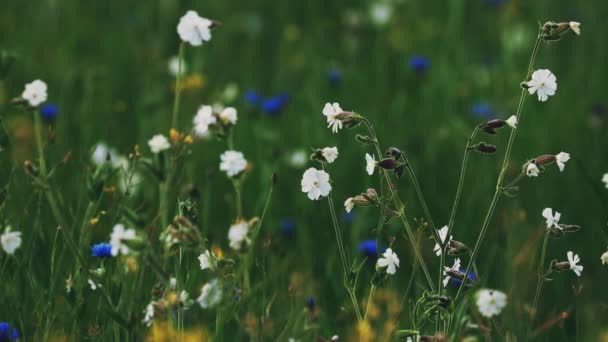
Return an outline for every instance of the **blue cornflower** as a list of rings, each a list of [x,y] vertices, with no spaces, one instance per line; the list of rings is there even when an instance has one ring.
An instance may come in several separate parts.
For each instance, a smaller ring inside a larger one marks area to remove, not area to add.
[[[91,247],[92,255],[92,256],[101,258],[112,257],[112,248],[111,244],[107,243],[98,243],[100,244],[96,244]]]
[[[284,108],[288,101],[289,97],[288,93],[282,93],[282,94],[272,97],[263,100],[260,105],[262,110],[270,115],[276,115]]]
[[[312,296],[308,298],[306,302],[306,305],[310,311],[314,311],[316,307],[315,302],[313,297]]]
[[[253,104],[258,105],[262,100],[261,96],[255,91],[253,90],[251,90],[244,93],[244,99],[249,103]]]
[[[489,103],[485,102],[477,102],[471,107],[471,111],[472,115],[476,118],[483,119],[490,119],[494,117],[495,117],[495,113],[492,107]]]
[[[333,69],[330,69],[327,76],[329,81],[332,86],[337,87],[341,82],[342,78],[342,74],[340,70],[336,68],[331,68]]]
[[[461,286],[459,285],[463,282],[459,279],[451,277],[450,279],[450,283],[456,286]],[[475,282],[476,281],[476,277],[473,271],[471,269],[468,274],[468,278],[471,282]],[[466,268],[460,268],[460,272],[464,274],[464,273],[466,270]],[[467,286],[465,283],[465,287]]]
[[[10,324],[6,322],[0,322],[0,342],[16,341],[19,337],[19,334],[16,328],[11,328]]]
[[[418,55],[414,55],[410,57],[409,65],[410,64],[411,69],[417,72],[421,72],[426,70],[426,69],[430,68],[431,64],[429,60],[425,57]]]
[[[374,239],[368,239],[370,240],[365,240],[360,243],[359,244],[358,248],[361,253],[368,257],[373,259],[377,258],[378,254],[378,248],[377,241]],[[381,247],[381,253],[383,253],[385,249],[385,248]]]
[[[40,109],[40,113],[44,119],[51,120],[55,119],[59,112],[57,105],[50,103],[48,103],[43,105]]]
[[[286,218],[282,219],[279,224],[280,228],[280,229],[283,234],[287,236],[291,236],[294,233],[295,229],[295,223],[292,219]]]

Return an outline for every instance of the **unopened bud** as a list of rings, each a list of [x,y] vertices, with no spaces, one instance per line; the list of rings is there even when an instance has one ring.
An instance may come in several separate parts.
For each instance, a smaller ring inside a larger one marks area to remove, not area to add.
[[[390,156],[397,160],[398,159],[401,157],[402,153],[400,150],[394,147],[390,147],[385,153],[386,156]]]
[[[439,307],[440,306],[443,308],[448,308],[451,303],[451,298],[450,298],[446,296],[440,296],[438,299],[439,303]]]
[[[403,175],[406,169],[406,165],[404,164],[402,164],[395,169],[395,173],[397,177],[397,178],[401,178]]]
[[[556,158],[555,155],[543,155],[534,159],[534,163],[541,166],[549,164],[555,161]]]
[[[506,124],[504,120],[500,119],[494,119],[480,125],[479,127],[487,133],[490,134],[496,134],[495,130],[501,128]]]
[[[450,240],[448,243],[448,254],[451,255],[458,255],[466,253],[470,251],[469,247],[464,244],[464,243],[454,240]]]
[[[378,166],[384,169],[388,170],[392,170],[396,168],[399,164],[398,162],[391,158],[387,158],[377,162],[377,164]]]
[[[481,153],[487,154],[491,154],[495,153],[497,149],[495,145],[488,144],[484,142],[481,142],[477,144],[470,147],[469,148],[470,150],[474,150]]]
[[[571,266],[569,262],[559,262],[553,261],[551,264],[551,269],[555,271],[560,271],[567,270],[571,268]]]
[[[564,232],[568,233],[575,232],[581,229],[581,227],[577,225],[560,225]]]
[[[357,134],[355,137],[356,140],[364,144],[373,144],[377,141],[376,140],[366,135],[363,135]]]
[[[370,188],[368,189],[367,189],[366,193],[361,194],[361,196],[362,196],[369,201],[369,202],[374,203],[378,201],[378,195],[375,189],[371,188]]]

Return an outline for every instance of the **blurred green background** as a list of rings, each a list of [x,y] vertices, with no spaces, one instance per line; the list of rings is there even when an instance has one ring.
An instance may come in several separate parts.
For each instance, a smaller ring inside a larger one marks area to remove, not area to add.
[[[244,189],[245,216],[259,215],[271,173],[277,171],[280,181],[261,235],[263,253],[257,255],[255,280],[264,284],[257,301],[237,311],[225,338],[247,339],[245,316],[259,315],[273,302],[268,320],[275,323],[255,335],[268,340],[300,334],[302,340],[337,334],[354,339],[353,320],[340,307],[350,304],[341,283],[341,273],[327,203],[309,201],[298,186],[304,167],[290,164],[292,153],[312,147],[338,146],[340,157],[330,170],[337,207],[346,198],[378,185],[376,178],[364,174],[364,151],[350,129],[331,134],[320,111],[325,102],[336,102],[371,119],[384,147],[397,146],[406,152],[416,171],[437,227],[447,223],[458,180],[463,147],[473,128],[487,118],[506,118],[514,113],[539,22],[580,20],[583,35],[542,46],[534,68],[549,68],[557,77],[558,93],[544,104],[528,97],[512,156],[509,177],[513,177],[527,160],[542,154],[570,153],[572,158],[562,174],[554,166],[537,179],[525,179],[517,199],[502,198],[478,259],[482,286],[506,291],[510,303],[500,318],[503,329],[518,334],[528,329],[528,313],[536,284],[536,270],[544,228],[541,210],[549,206],[562,213],[562,222],[582,225],[583,229],[563,240],[551,240],[546,260],[564,260],[569,249],[579,254],[585,269],[580,279],[565,271],[544,286],[536,341],[595,341],[608,338],[607,271],[599,259],[608,246],[607,219],[608,190],[600,180],[608,170],[605,75],[608,2],[600,1],[455,0],[451,1],[233,1],[120,1],[86,2],[74,0],[3,1],[0,13],[0,48],[18,57],[7,78],[0,83],[0,117],[9,135],[2,133],[0,225],[9,223],[24,233],[23,261],[10,263],[1,283],[0,321],[15,322],[30,341],[49,317],[56,335],[70,334],[69,306],[62,305],[63,284],[48,293],[48,261],[55,232],[51,215],[23,171],[22,161],[36,157],[30,117],[10,107],[9,100],[21,94],[24,84],[40,77],[49,84],[49,102],[58,105],[59,115],[51,126],[56,137],[47,156],[55,164],[70,150],[73,158],[57,170],[54,178],[72,215],[81,215],[91,149],[101,140],[127,155],[137,143],[148,154],[146,141],[156,133],[168,134],[175,78],[168,73],[168,60],[178,52],[177,22],[188,8],[223,23],[207,45],[186,48],[187,73],[180,114],[180,130],[188,130],[199,105],[222,102],[239,110],[234,144],[254,166]],[[201,193],[201,227],[212,243],[228,251],[226,232],[233,218],[231,185],[217,169],[224,143],[212,140],[194,143],[180,185],[193,184]],[[473,246],[492,195],[508,133],[505,128],[496,135],[480,138],[499,147],[496,156],[472,155],[454,238]],[[371,324],[378,340],[386,339],[386,325],[407,329],[409,303],[402,298],[410,276],[413,257],[396,224],[390,226],[402,264],[396,276],[383,286],[391,303],[402,303],[395,312],[382,308]],[[356,255],[359,242],[373,237],[379,212],[370,208],[355,208],[352,216],[342,217],[342,226],[351,255]],[[152,220],[157,191],[152,179],[144,179],[138,192],[124,200]],[[295,331],[293,320],[313,296],[319,312],[307,333]],[[406,177],[398,182],[410,218],[424,216]],[[288,99],[279,112],[267,112],[272,103],[252,104],[245,97],[254,91],[265,99],[281,95]],[[428,231],[421,231],[423,249],[434,275],[438,263]],[[91,308],[78,324],[84,337],[87,327],[108,322]],[[374,267],[370,261],[363,271],[359,296],[363,302]],[[189,326],[202,325],[212,332],[214,315],[194,314]],[[106,237],[115,222],[108,218],[96,228],[99,239]],[[198,275],[188,285],[196,298],[204,275]],[[237,85],[238,97],[226,100],[224,89]],[[142,311],[148,299],[148,292],[137,295]],[[66,278],[72,268],[67,264],[58,277]],[[53,313],[43,317],[33,311]],[[387,21],[377,18],[389,12]],[[294,233],[285,234],[293,223]]]

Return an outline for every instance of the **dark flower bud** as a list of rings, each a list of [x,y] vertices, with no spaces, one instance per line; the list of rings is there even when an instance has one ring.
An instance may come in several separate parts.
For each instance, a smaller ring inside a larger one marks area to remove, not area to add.
[[[565,232],[561,229],[557,227],[553,227],[553,226],[547,229],[547,230],[550,237],[555,239],[559,239],[564,237],[565,236]]]
[[[470,150],[474,150],[481,153],[487,154],[491,154],[495,153],[497,149],[495,145],[488,144],[484,142],[481,142],[477,144],[470,147],[469,148]]]
[[[555,155],[542,155],[542,156],[535,158],[534,161],[535,164],[540,166],[549,164],[555,161],[556,157]]]
[[[402,153],[400,150],[394,147],[390,147],[385,153],[386,156],[390,156],[394,158],[396,160],[400,158]]]
[[[378,166],[384,169],[388,170],[392,170],[398,167],[399,165],[399,163],[393,159],[391,158],[387,158],[377,162],[377,164]]]
[[[454,240],[450,240],[448,243],[448,255],[458,255],[466,253],[470,251],[469,247],[464,244],[464,243]]]
[[[358,126],[361,122],[362,117],[358,114],[354,112],[342,112],[336,116],[336,119],[340,120],[346,129],[347,128],[352,128]]]
[[[551,264],[551,269],[559,272],[564,270],[568,270],[572,267],[571,266],[569,262],[558,262],[554,260]]]
[[[448,308],[451,303],[451,298],[450,298],[446,296],[440,296],[438,299],[439,303],[439,307],[440,306],[443,308]]]
[[[521,82],[520,85],[520,87],[526,90],[530,87],[528,86],[527,82],[523,81],[525,82]]]
[[[577,225],[560,225],[564,232],[568,233],[575,232],[581,229],[581,227]]]
[[[397,178],[401,178],[403,175],[406,169],[406,165],[404,164],[402,164],[395,169],[395,173],[397,177]]]
[[[506,123],[504,120],[500,119],[494,119],[480,125],[479,127],[487,133],[490,134],[496,134],[495,130],[503,127]]]

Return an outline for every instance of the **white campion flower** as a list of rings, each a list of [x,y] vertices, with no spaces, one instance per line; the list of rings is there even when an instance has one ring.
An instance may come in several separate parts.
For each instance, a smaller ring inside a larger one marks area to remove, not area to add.
[[[536,177],[538,176],[540,171],[536,164],[531,162],[527,164],[526,171],[526,175],[529,177]]]
[[[307,153],[303,150],[296,150],[291,153],[288,158],[288,163],[291,167],[296,168],[301,168],[305,166],[307,161],[308,161],[308,157]]]
[[[337,118],[343,111],[338,103],[329,104],[331,103],[326,103],[322,111],[323,115],[325,115],[327,119],[328,127],[331,127],[333,133],[337,133],[342,127],[342,122]]]
[[[487,318],[491,318],[500,314],[507,304],[507,298],[506,294],[500,291],[487,289],[480,289],[476,295],[477,299],[476,301],[477,307],[481,315]]]
[[[179,295],[179,302],[184,311],[185,310],[186,310],[190,308],[190,307],[193,303],[193,301],[189,299],[189,295],[187,291],[183,290],[182,290]]]
[[[602,265],[608,265],[608,251],[604,252],[601,256]]]
[[[168,70],[169,74],[175,77],[178,75],[179,71],[179,57],[177,56],[173,56],[169,59],[168,64]],[[181,71],[182,76],[183,75],[187,73],[187,67],[184,60],[182,60]]]
[[[10,226],[6,226],[4,233],[0,237],[0,242],[4,251],[8,254],[14,254],[16,250],[20,247],[22,243],[21,232],[17,231],[12,232]]]
[[[231,107],[226,107],[219,111],[219,115],[218,115],[220,119],[224,124],[228,124],[235,125],[237,122],[237,111],[235,108]]]
[[[161,134],[157,134],[152,137],[148,142],[149,147],[152,152],[152,153],[157,154],[170,148],[171,146],[168,140],[165,136]]]
[[[205,251],[205,252],[199,255],[198,259],[200,263],[200,266],[201,270],[209,269],[213,270],[215,268],[216,264],[216,258],[214,254],[208,250]]]
[[[542,216],[546,218],[546,222],[547,228],[555,227],[556,228],[562,228],[558,225],[561,215],[562,214],[556,211],[554,215],[553,212],[552,208],[545,208],[542,213]]]
[[[350,213],[354,207],[355,205],[355,201],[353,197],[349,197],[344,203],[345,209],[347,213]]]
[[[327,162],[331,164],[332,163],[337,159],[339,153],[337,147],[326,147],[321,150],[323,156]]]
[[[567,252],[567,257],[570,265],[570,269],[578,276],[580,277],[581,273],[583,270],[583,266],[578,264],[580,261],[578,254],[574,254],[571,250]]]
[[[572,21],[570,22],[569,23],[570,28],[576,35],[580,35],[581,31],[580,28],[580,24],[581,23]]]
[[[146,306],[144,318],[142,321],[145,325],[149,327],[152,323],[154,318],[154,302],[151,302]]]
[[[444,275],[445,276],[443,280],[443,286],[446,287],[451,277],[452,276],[449,276],[447,272],[451,270],[455,271],[459,271],[461,266],[461,262],[460,258],[456,258],[452,267],[450,267],[444,266],[443,276]]]
[[[97,289],[102,287],[103,286],[92,279],[90,278],[89,277],[88,282],[89,286],[92,291],[96,291]]]
[[[302,192],[307,193],[308,198],[312,200],[317,200],[321,197],[326,197],[330,192],[332,188],[329,182],[330,177],[328,173],[322,170],[318,170],[311,167],[304,172],[301,182],[301,188]]]
[[[371,21],[374,25],[380,26],[384,26],[390,21],[392,14],[393,9],[391,4],[387,2],[376,2],[371,5],[369,14]]]
[[[193,119],[194,132],[197,137],[206,137],[209,132],[209,126],[214,124],[218,121],[213,113],[213,106],[203,105],[199,107],[199,108],[196,114]]]
[[[382,268],[386,267],[386,273],[392,275],[396,273],[396,268],[399,267],[399,259],[397,255],[391,248],[387,248],[385,252],[381,255],[384,256],[377,260],[376,267],[378,268]]]
[[[570,155],[568,153],[564,152],[560,152],[555,156],[556,158],[556,162],[559,168],[560,172],[564,172],[563,171],[565,167],[565,163],[570,159]]]
[[[220,170],[225,171],[228,177],[233,177],[239,174],[246,169],[247,163],[242,152],[237,151],[233,150],[226,150],[220,157],[221,160],[220,165]]]
[[[28,102],[30,106],[34,107],[38,106],[46,101],[48,96],[47,93],[47,84],[39,79],[27,84],[26,85],[21,97]]]
[[[441,240],[442,244],[445,244],[446,242],[447,235],[449,230],[447,224],[440,229],[438,230],[438,234]],[[439,257],[442,253],[442,249],[438,242],[436,243],[434,247],[435,254]],[[453,236],[451,234],[450,237],[448,241],[452,240]]]
[[[231,248],[237,251],[241,250],[244,244],[249,245],[250,241],[248,237],[249,228],[249,224],[245,221],[240,221],[230,226],[228,233],[229,244]],[[201,261],[201,269],[203,265]]]
[[[218,279],[215,278],[208,282],[209,283],[204,284],[201,290],[201,295],[197,299],[197,301],[201,307],[201,308],[206,309],[211,308],[217,305],[221,301],[222,297],[222,290],[221,285]]]
[[[539,101],[543,102],[547,101],[548,97],[554,95],[557,89],[556,77],[550,70],[546,69],[540,69],[535,71],[532,75],[531,80],[526,83],[527,84],[529,93],[532,94],[536,93]]]
[[[173,290],[175,290],[177,286],[177,279],[175,277],[171,277],[169,281],[170,288]]]
[[[365,154],[366,164],[366,171],[370,176],[373,175],[376,165],[375,157],[367,153]]]
[[[211,25],[214,23],[210,20],[199,16],[197,12],[190,10],[183,16],[181,18],[177,26],[177,31],[182,41],[186,42],[194,46],[199,46],[211,39]]]
[[[608,173],[605,173],[602,178],[602,182],[605,183],[605,187],[608,188]]]
[[[514,115],[512,115],[505,121],[507,125],[508,125],[512,128],[516,128],[518,123],[517,117]]]
[[[110,243],[112,247],[112,255],[116,256],[119,254],[125,255],[129,254],[130,250],[128,246],[124,242],[136,239],[136,234],[135,230],[131,228],[125,229],[124,225],[119,223],[114,226],[110,238]]]

